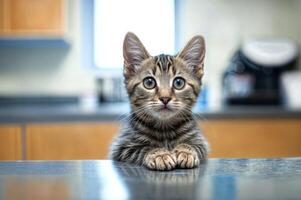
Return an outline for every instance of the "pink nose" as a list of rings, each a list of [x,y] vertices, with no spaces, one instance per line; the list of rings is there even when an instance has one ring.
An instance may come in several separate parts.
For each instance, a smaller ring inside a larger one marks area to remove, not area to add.
[[[167,103],[168,105],[168,102],[172,99],[169,97],[161,97],[159,98],[162,103],[166,105]]]

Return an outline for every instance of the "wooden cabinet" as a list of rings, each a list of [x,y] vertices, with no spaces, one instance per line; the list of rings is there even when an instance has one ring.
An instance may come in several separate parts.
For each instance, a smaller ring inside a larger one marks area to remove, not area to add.
[[[231,158],[250,158],[273,157],[284,157],[301,156],[301,119],[224,119],[220,120],[210,120],[199,123],[209,141],[211,148],[210,157]],[[107,159],[109,146],[113,138],[118,131],[119,124],[115,123],[82,123],[80,124],[44,124],[28,125],[26,131],[27,135],[26,140],[27,148],[26,159],[32,159]]]
[[[301,119],[226,119],[222,120],[213,120],[202,122],[200,124],[211,145],[212,150],[210,155],[211,157],[230,158],[243,158],[245,157],[250,158],[273,157],[288,157],[301,156]]]
[[[107,159],[109,147],[111,141],[113,137],[118,131],[118,124],[110,123],[81,123],[77,124],[31,124],[26,127],[26,158],[29,160],[58,160],[81,159]]]
[[[23,129],[17,125],[0,126],[0,160],[16,160],[20,159],[35,160],[58,160],[81,159],[107,159],[111,141],[118,131],[119,127],[119,123],[100,122],[94,123],[81,122],[77,123],[56,123],[34,124],[25,124]],[[219,119],[199,122],[211,146],[211,150],[210,157],[227,158],[251,158],[274,157],[286,157],[301,156],[301,119]]]
[[[22,159],[22,155],[21,132],[21,127],[16,125],[0,125],[0,160],[20,160]]]
[[[16,36],[20,36],[24,37],[29,36],[63,36],[65,29],[65,0],[0,0],[0,36],[9,36],[7,37]]]

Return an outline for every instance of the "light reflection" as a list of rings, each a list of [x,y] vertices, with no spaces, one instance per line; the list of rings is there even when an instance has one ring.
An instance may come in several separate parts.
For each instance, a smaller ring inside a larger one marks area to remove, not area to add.
[[[114,166],[112,162],[108,162],[107,166],[102,168],[98,168],[97,174],[99,179],[103,180],[102,183],[103,184],[101,188],[100,195],[100,199],[109,199],[124,200],[129,199],[129,194],[127,189],[121,178],[118,175]]]

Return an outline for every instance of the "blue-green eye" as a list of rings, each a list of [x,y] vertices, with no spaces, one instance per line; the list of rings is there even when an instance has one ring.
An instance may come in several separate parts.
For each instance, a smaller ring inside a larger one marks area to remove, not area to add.
[[[180,90],[184,88],[185,84],[185,80],[184,79],[180,77],[176,77],[173,82],[173,87],[178,90]]]
[[[143,84],[146,89],[152,89],[156,87],[156,82],[154,78],[152,77],[147,77],[143,79]]]

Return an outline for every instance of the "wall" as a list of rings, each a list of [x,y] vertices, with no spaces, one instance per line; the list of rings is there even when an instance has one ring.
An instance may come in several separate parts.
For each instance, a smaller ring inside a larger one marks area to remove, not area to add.
[[[211,95],[209,100],[212,106],[219,106],[221,98],[221,75],[229,59],[233,53],[239,46],[244,39],[256,37],[288,37],[301,44],[301,2],[297,0],[209,0],[191,0],[181,1],[181,20],[183,24],[181,28],[181,38],[180,42],[182,45],[191,37],[195,34],[201,34],[205,36],[207,47],[205,78],[205,82],[210,86],[210,91]]]
[[[262,37],[273,36],[280,37],[284,36],[296,40],[300,45],[301,41],[301,2],[297,0],[184,0],[178,0],[181,5],[179,19],[181,23],[179,30],[179,43],[181,47],[187,40],[195,34],[201,34],[205,36],[207,44],[206,71],[205,81],[210,87],[210,103],[214,106],[220,105],[221,94],[220,90],[221,84],[220,78],[223,70],[232,54],[238,47],[243,39],[251,37]],[[81,64],[80,55],[81,48],[80,41],[79,0],[69,0],[69,4],[70,36],[73,41],[70,49],[50,48],[33,48],[29,49],[21,48],[0,48],[0,95],[7,94],[80,94],[94,89],[94,77],[93,73]]]
[[[80,0],[69,0],[68,5],[68,15],[67,17],[69,21],[68,26],[69,32],[69,36],[72,42],[71,47],[67,49],[65,48],[52,48],[48,47],[42,48],[26,48],[22,47],[16,48],[0,48],[0,95],[20,95],[24,94],[28,95],[33,94],[62,95],[66,94],[68,95],[81,94],[94,89],[94,82],[93,73],[81,64],[81,57],[80,30],[79,9]]]

